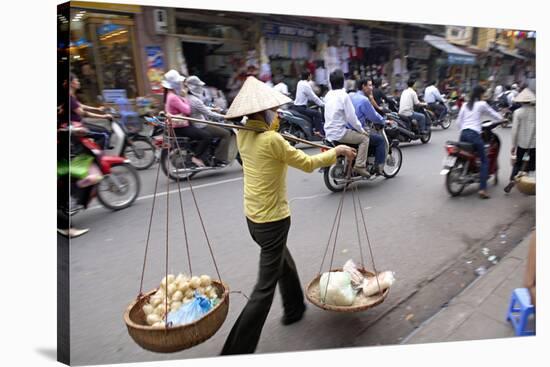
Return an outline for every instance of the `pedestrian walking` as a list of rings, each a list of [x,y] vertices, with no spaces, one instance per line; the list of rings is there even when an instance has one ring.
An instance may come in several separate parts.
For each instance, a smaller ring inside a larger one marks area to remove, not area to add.
[[[270,310],[277,283],[282,296],[284,312],[282,321],[284,325],[295,323],[301,319],[305,310],[304,297],[295,264],[286,244],[291,222],[286,186],[286,173],[289,166],[308,172],[323,166],[329,166],[335,162],[337,155],[344,155],[352,160],[356,154],[352,148],[341,145],[322,153],[311,156],[293,147],[278,133],[269,127],[277,121],[276,109],[292,100],[253,77],[248,77],[229,109],[225,118],[232,119],[248,116],[245,126],[266,131],[259,132],[243,130],[238,132],[237,139],[238,148],[243,162],[244,182],[244,212],[251,237],[261,248],[258,278],[251,296],[231,330],[221,353],[223,355],[253,353],[257,347],[263,326]]]
[[[536,96],[530,89],[526,88],[514,99],[514,103],[518,103],[522,106],[513,113],[512,144],[511,155],[516,157],[515,161],[508,185],[504,189],[505,193],[509,193],[515,184],[515,178],[520,171],[530,172],[536,170],[536,106],[535,108]]]

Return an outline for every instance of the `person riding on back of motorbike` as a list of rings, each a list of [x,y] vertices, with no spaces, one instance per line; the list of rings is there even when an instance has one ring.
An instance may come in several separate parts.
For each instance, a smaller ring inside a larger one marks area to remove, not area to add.
[[[164,100],[165,110],[168,114],[182,117],[189,116],[191,112],[191,108],[187,100],[182,94],[186,94],[183,89],[183,84],[185,77],[181,76],[176,70],[172,69],[165,74],[162,83],[164,90]],[[202,158],[209,144],[210,135],[205,131],[184,120],[172,120],[172,125],[174,128],[174,132],[177,137],[187,137],[196,141],[195,150],[191,159],[192,163],[199,167],[204,167],[205,165]]]
[[[457,124],[461,130],[460,141],[473,144],[475,150],[481,161],[480,176],[479,197],[486,200],[490,196],[486,193],[488,174],[488,169],[489,171],[487,156],[485,152],[485,144],[481,136],[482,128],[482,121],[481,119],[484,114],[489,115],[497,120],[502,120],[503,117],[489,106],[482,98],[486,90],[481,86],[477,85],[473,89],[467,104],[462,105],[457,120]]]
[[[372,97],[376,103],[378,107],[377,112],[380,114],[389,112],[382,108],[383,104],[387,104],[388,102],[386,95],[383,90],[381,86],[382,84],[382,80],[378,78],[375,79],[371,81],[373,86],[372,91]],[[376,110],[376,105],[375,107],[373,103],[373,106]],[[361,89],[361,87],[358,88]]]
[[[431,81],[425,89],[424,94],[424,100],[427,104],[428,108],[434,112],[439,120],[442,120],[448,112],[445,106],[446,101],[445,100],[440,93],[439,89],[436,86],[436,81]]]
[[[370,173],[366,170],[366,166],[369,142],[369,134],[362,126],[355,113],[355,109],[351,99],[344,89],[344,75],[341,69],[337,69],[330,74],[329,78],[332,89],[325,95],[325,122],[324,127],[326,134],[326,138],[333,143],[337,142],[349,144],[355,144],[359,145],[354,168],[354,171],[365,177],[370,177]],[[348,128],[348,122],[354,128],[352,129]]]
[[[191,107],[191,113],[190,117],[203,120],[212,119],[224,119],[225,116],[213,111],[206,106],[200,97],[203,93],[205,83],[200,80],[197,76],[189,76],[184,83],[189,89],[189,94],[187,98]],[[227,129],[221,127],[209,125],[201,123],[193,123],[196,127],[205,131],[212,137],[220,138],[220,141],[214,153],[215,156],[214,161],[215,166],[223,166],[228,164],[227,158],[228,154],[228,150],[231,134]]]
[[[414,111],[414,107],[418,105],[425,106],[426,104],[419,101],[416,91],[413,88],[416,82],[415,78],[409,78],[407,82],[408,88],[404,90],[401,94],[399,105],[399,114],[409,118],[415,119],[419,125],[419,129],[421,134],[426,133],[428,128],[430,128],[426,126],[426,119],[424,115],[420,113]]]
[[[296,92],[296,97],[294,101],[294,107],[296,111],[308,117],[312,120],[314,131],[324,136],[323,123],[323,119],[320,112],[307,108],[308,102],[313,102],[320,107],[323,107],[325,104],[314,92],[309,82],[312,78],[312,75],[307,69],[301,73],[301,80],[297,83]]]
[[[366,123],[370,122],[379,127],[384,127],[386,121],[374,108],[367,96],[372,92],[372,80],[359,80],[357,84],[359,91],[355,93],[351,96],[352,103],[354,107],[356,115],[365,130],[369,129]],[[385,155],[385,142],[382,136],[376,132],[371,130],[369,134],[369,144],[375,148],[375,157],[376,173],[382,176],[384,167]],[[348,129],[353,127],[349,124],[348,124]]]

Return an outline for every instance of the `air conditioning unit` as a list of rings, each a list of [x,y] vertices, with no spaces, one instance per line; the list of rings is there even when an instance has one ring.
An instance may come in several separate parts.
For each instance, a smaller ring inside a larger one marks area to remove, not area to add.
[[[154,14],[155,30],[157,34],[166,34],[168,30],[168,19],[166,10],[162,9],[154,9]]]

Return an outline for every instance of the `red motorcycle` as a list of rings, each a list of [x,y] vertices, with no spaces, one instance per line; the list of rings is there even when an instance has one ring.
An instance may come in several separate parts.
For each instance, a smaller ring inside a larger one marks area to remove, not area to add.
[[[79,154],[86,154],[94,157],[93,162],[99,169],[103,178],[98,182],[92,185],[84,187],[79,187],[77,183],[78,180],[67,175],[64,179],[61,179],[59,184],[61,192],[67,192],[66,188],[70,186],[70,195],[73,200],[69,198],[67,205],[63,208],[66,214],[73,215],[79,211],[87,207],[95,196],[101,204],[107,208],[113,210],[120,210],[129,207],[137,199],[140,189],[140,180],[136,169],[132,166],[127,158],[119,156],[113,156],[105,155],[97,143],[85,135],[85,129],[81,128],[71,130],[70,138],[72,149],[70,150],[71,158]]]
[[[475,152],[473,144],[465,142],[447,141],[445,148],[448,154],[444,161],[444,166],[440,173],[446,176],[446,188],[451,196],[459,196],[468,184],[480,183],[480,159]],[[498,184],[498,156],[501,144],[499,137],[492,130],[503,123],[505,121],[484,121],[482,125],[482,131],[481,136],[485,144],[485,150],[487,155],[489,179],[493,178],[495,186]]]

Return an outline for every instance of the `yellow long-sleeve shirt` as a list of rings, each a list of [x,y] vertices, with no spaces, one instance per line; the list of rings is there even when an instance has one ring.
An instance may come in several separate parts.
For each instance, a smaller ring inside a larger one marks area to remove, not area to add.
[[[336,160],[336,152],[334,148],[325,152],[312,156],[294,148],[277,132],[270,130],[263,132],[240,130],[237,136],[238,147],[243,164],[244,178],[244,213],[252,222],[263,223],[277,221],[290,216],[290,210],[287,198],[286,177],[288,165],[307,172],[311,172],[315,169],[333,164]],[[246,126],[262,129],[267,129],[268,125],[263,121],[248,120]]]

